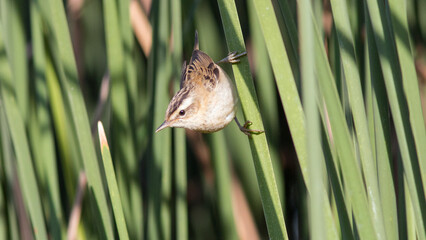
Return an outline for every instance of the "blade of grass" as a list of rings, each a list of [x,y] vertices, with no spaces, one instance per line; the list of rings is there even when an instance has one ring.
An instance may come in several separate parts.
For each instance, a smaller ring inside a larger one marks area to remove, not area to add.
[[[126,172],[131,174],[129,193],[130,204],[129,208],[133,214],[132,223],[134,230],[135,238],[142,239],[143,235],[143,206],[142,192],[139,179],[140,179],[139,174],[140,169],[138,165],[137,150],[135,150],[141,146],[136,143],[136,131],[132,130],[137,128],[136,119],[137,108],[140,108],[140,104],[138,104],[137,99],[138,90],[137,85],[138,85],[136,68],[136,63],[134,55],[135,46],[134,45],[134,37],[132,31],[130,19],[130,0],[123,1],[119,1],[120,28],[122,37],[124,59],[124,63],[127,92],[128,97],[123,95],[123,99],[128,98],[128,117],[129,119],[125,126],[129,134],[128,138],[133,145],[127,149],[131,152],[129,164],[134,166],[128,166]]]
[[[63,4],[63,1],[50,0],[48,4],[41,4],[41,2],[37,1],[44,14],[47,19],[48,29],[53,36],[52,47],[55,54],[54,57],[58,71],[61,84],[66,94],[67,106],[70,108],[73,122],[75,129],[81,156],[83,160],[88,179],[88,183],[89,193],[94,195],[96,206],[92,208],[96,213],[100,215],[104,234],[107,239],[112,239],[113,235],[110,212],[107,205],[105,191],[102,184],[101,175],[91,135],[90,126],[83,98],[80,89],[74,56]]]
[[[325,102],[332,131],[334,141],[340,161],[343,173],[342,174],[346,187],[346,191],[349,197],[352,201],[353,211],[359,232],[361,237],[367,239],[374,238],[375,232],[370,214],[366,194],[363,186],[361,173],[357,165],[353,145],[346,122],[342,107],[334,80],[327,59],[322,39],[319,35],[317,26],[314,24],[315,33],[314,35],[315,41],[316,71],[319,80],[320,92]]]
[[[420,101],[419,87],[416,74],[416,70],[414,65],[414,61],[408,26],[407,13],[407,5],[397,1],[393,0],[389,2],[389,8],[386,9],[387,17],[391,20],[394,31],[393,32],[396,45],[397,54],[401,68],[402,77],[402,81],[409,111],[409,118],[416,147],[418,160],[418,164],[420,169],[420,178],[422,179],[423,187],[423,194],[425,198],[419,200],[421,206],[423,221],[423,226],[424,226],[426,219],[426,205],[424,204],[426,196],[426,148],[424,147],[426,144],[426,133],[421,102]],[[425,5],[423,1],[418,1],[420,30],[425,30],[421,27],[424,22],[423,14],[420,14],[421,10],[424,10]],[[426,238],[426,234],[420,232],[419,237],[424,239]],[[418,227],[418,231],[424,231],[426,228]]]
[[[278,151],[280,138],[279,133],[279,126],[280,126],[278,113],[277,92],[267,51],[264,39],[263,38],[258,18],[257,18],[253,2],[248,0],[247,4],[250,21],[250,29],[254,48],[253,57],[255,68],[255,74],[254,81],[257,83],[256,88],[258,92],[260,112],[265,123],[265,131],[268,133],[267,138],[276,181],[282,206],[283,206],[284,214],[285,216],[284,178],[282,169],[278,155],[279,155]]]
[[[343,186],[339,170],[337,157],[338,157],[335,148],[332,148],[332,142],[328,131],[326,131],[328,122],[323,119],[327,119],[324,115],[324,108],[320,107],[320,113],[323,120],[322,123],[323,149],[325,164],[327,171],[327,175],[329,179],[330,184],[333,191],[332,194],[333,204],[334,202],[336,210],[333,215],[339,220],[335,222],[340,231],[342,236],[346,239],[354,239],[353,231],[351,225],[348,208],[345,201],[344,196]]]
[[[77,149],[75,138],[72,134],[70,127],[71,121],[67,117],[65,110],[65,105],[59,84],[59,80],[54,68],[51,57],[49,53],[45,53],[46,62],[45,70],[47,85],[49,93],[50,111],[51,111],[55,136],[61,162],[63,177],[65,184],[65,190],[69,201],[72,202],[75,197],[76,184],[78,180],[78,171],[81,167],[82,163],[74,159],[79,159]]]
[[[272,5],[270,1],[253,0],[261,27],[272,66],[281,100],[284,108],[298,158],[303,177],[309,192],[311,192],[306,152],[306,144],[305,119],[297,89],[286,55],[286,50],[284,46],[274,14]],[[338,236],[334,221],[332,218],[331,210],[327,194],[323,194],[324,198],[324,203],[325,215],[327,223],[327,236],[332,239]],[[292,25],[293,21],[286,20],[288,32],[297,28]],[[323,191],[326,191],[323,186]],[[298,35],[292,31],[296,36]],[[293,49],[295,47],[293,43]]]
[[[292,72],[289,64],[284,45],[279,33],[279,28],[275,19],[274,18],[273,7],[270,1],[263,1],[253,0],[254,4],[265,40],[275,77],[278,89],[284,108],[291,133],[299,160],[303,162],[306,157],[306,150],[304,122],[304,114]],[[305,167],[301,163],[302,172],[305,171]],[[273,52],[280,53],[278,54],[273,54]]]
[[[426,190],[426,146],[426,136],[425,123],[423,117],[423,113],[420,98],[419,89],[412,51],[408,26],[406,3],[402,1],[389,0],[389,7],[386,12],[392,23],[395,42],[396,42],[396,48],[402,75],[402,81],[409,111],[409,116],[417,152],[423,185],[424,192]]]
[[[112,132],[112,146],[114,159],[117,159],[116,165],[118,173],[117,173],[125,209],[125,215],[132,238],[142,238],[142,233],[140,230],[142,225],[141,216],[140,202],[141,202],[137,179],[138,172],[136,154],[134,149],[135,145],[131,129],[131,119],[129,103],[128,99],[133,99],[136,97],[134,91],[128,84],[135,82],[134,78],[135,71],[130,51],[132,50],[132,38],[130,25],[129,8],[129,0],[117,2],[112,0],[103,0],[103,13],[105,25],[105,32],[106,46],[108,61],[108,66],[111,82],[111,90],[112,124],[111,128]],[[137,202],[133,203],[131,195]],[[134,210],[132,206],[136,207]]]
[[[185,131],[182,129],[175,129],[174,134],[175,152],[174,150],[175,162],[175,168],[174,172],[175,178],[176,203],[175,205],[176,209],[176,240],[183,240],[188,239],[188,218],[187,195],[187,173],[186,154]]]
[[[354,41],[350,24],[345,0],[341,1],[331,0],[332,11],[338,40],[343,68],[344,78],[347,85],[349,99],[349,103],[351,108],[354,121],[361,162],[366,184],[370,209],[378,239],[386,239],[387,236],[384,225],[383,212],[381,202],[377,177],[377,172],[372,152],[368,131],[367,119],[364,107],[364,101],[359,73],[355,51]]]
[[[219,60],[223,58],[227,53],[226,45],[220,41],[223,39],[223,31],[221,25],[217,24],[218,20],[215,14],[210,5],[207,1],[203,1],[198,7],[194,17],[195,27],[194,31],[197,30],[199,39],[200,48],[206,53],[214,60]],[[223,64],[222,66],[224,70],[228,72],[232,75],[231,66],[227,64]],[[194,42],[193,37],[194,33],[192,32],[191,37],[191,42]]]
[[[252,36],[254,55],[253,59],[255,62],[255,76],[256,88],[259,93],[259,100],[260,108],[265,124],[269,139],[273,140],[270,144],[277,144],[279,136],[279,122],[278,107],[276,101],[277,97],[275,93],[276,89],[266,47],[262,34],[259,22],[256,15],[255,8],[252,1],[247,1],[250,19],[250,31],[252,32]]]
[[[217,133],[211,134],[208,136],[211,148],[211,160],[213,164],[215,178],[215,195],[217,198],[216,200],[218,205],[220,228],[221,233],[220,238],[225,239],[238,239],[234,218],[232,205],[231,192],[231,176],[227,155],[225,139],[222,131]]]
[[[339,97],[342,98],[342,86],[344,81],[342,80],[343,76],[343,67],[341,63],[340,50],[338,41],[337,37],[336,28],[333,24],[329,38],[328,46],[329,56],[329,61],[330,67],[336,83],[336,88],[338,89],[339,93]],[[319,30],[321,35],[321,30]]]
[[[278,0],[279,5],[281,12],[281,14],[284,20],[286,34],[290,40],[287,44],[284,39],[284,44],[286,45],[286,49],[290,49],[287,51],[291,52],[291,53],[288,59],[294,59],[295,63],[294,62],[293,67],[294,65],[298,66],[299,62],[299,51],[298,53],[299,45],[297,27],[295,21],[295,17],[292,12],[289,6],[289,2],[285,0]],[[298,67],[294,68],[295,67],[292,68],[297,87],[300,87],[300,84],[296,81],[300,81],[298,79],[300,69]],[[293,57],[290,56],[295,56]],[[292,62],[291,60],[289,61]]]
[[[260,194],[259,190],[259,186],[257,178],[255,177],[256,173],[254,166],[253,155],[252,157],[251,151],[247,151],[250,147],[249,141],[245,135],[241,135],[241,132],[237,125],[234,124],[229,127],[227,127],[227,131],[225,131],[226,137],[226,141],[228,148],[229,153],[232,157],[234,169],[243,186],[245,195],[250,205],[251,211],[259,227],[260,226],[264,225],[264,216]],[[237,115],[238,119],[242,118],[243,115],[240,111]]]
[[[172,198],[172,160],[171,156],[172,154],[171,135],[171,130],[167,139],[167,144],[168,148],[167,155],[164,157],[161,168],[162,166],[161,185],[162,185],[161,192],[161,232],[163,239],[169,240],[172,239],[172,207],[170,199]],[[165,79],[170,79],[170,72],[172,66],[168,65],[166,70],[167,78]],[[170,63],[172,59],[168,58],[170,59],[165,60]],[[163,145],[160,150],[164,151]]]
[[[5,186],[4,191],[6,206],[4,210],[5,215],[7,215],[7,219],[8,229],[7,228],[8,239],[16,240],[19,239],[18,226],[16,208],[13,193],[13,184],[14,180],[15,168],[14,163],[16,162],[13,156],[13,152],[12,141],[9,134],[9,128],[7,125],[6,113],[4,111],[4,105],[0,103],[0,122],[1,142],[2,166],[3,170],[0,174],[2,175],[2,179],[5,184],[2,186]]]
[[[291,32],[296,29],[290,29],[288,24],[290,19],[294,15],[285,16],[284,11],[285,13],[284,7],[288,4],[280,2],[283,0],[273,0],[271,2],[274,8],[275,18],[278,24],[280,31],[280,35],[286,48],[288,51],[286,53],[290,67],[292,70],[293,76],[298,90],[301,91],[300,76],[300,69],[299,54],[297,49],[291,48],[294,46],[293,42],[298,36],[291,36]],[[295,34],[297,35],[297,29]],[[300,43],[296,43],[297,46]],[[277,8],[280,7],[280,10]],[[296,28],[296,25],[293,26]],[[293,9],[296,10],[296,8]]]
[[[187,197],[187,165],[186,161],[187,157],[186,153],[185,130],[176,128],[174,131],[174,160],[175,164],[174,168],[175,182],[174,186],[176,194],[175,206],[176,210],[176,216],[175,220],[176,224],[176,240],[183,240],[188,239],[188,220]],[[181,70],[179,67],[182,61],[182,30],[181,1],[171,1],[172,15],[173,50],[173,64],[174,88],[175,92],[179,90],[181,74]]]
[[[138,86],[136,71],[136,63],[134,57],[135,44],[134,43],[134,36],[132,30],[131,24],[130,7],[130,0],[123,1],[119,1],[119,20],[120,22],[123,47],[125,71],[127,91],[129,95],[128,100],[130,122],[134,128],[136,119],[135,117],[137,110],[139,107],[137,103],[137,96],[138,92],[137,84]],[[134,132],[132,131],[133,135],[134,139]],[[137,145],[134,146],[137,147]]]
[[[346,197],[348,193],[345,189],[347,188],[347,184],[343,179],[341,165],[337,149],[334,143],[334,137],[331,129],[328,110],[327,110],[323,100],[322,95],[320,95],[319,102],[319,108],[321,109],[323,122],[327,135],[330,140],[329,145],[334,155],[333,161],[334,169],[328,168],[330,170],[335,171],[338,178],[338,182],[332,182],[331,184],[333,188],[335,201],[336,201],[338,213],[341,218],[347,215],[349,222],[348,226],[341,226],[343,232],[345,231],[345,227],[351,231],[352,238],[355,238],[356,230],[355,226],[353,223],[352,198]],[[345,113],[350,112],[348,110],[347,95],[347,88],[344,87],[345,82],[343,80],[343,67],[341,61],[340,50],[335,26],[333,24],[329,38],[329,62],[332,73],[338,91],[339,97],[343,104]],[[347,123],[353,130],[352,124],[348,121],[352,120],[352,116],[346,116]],[[320,27],[318,36],[323,37],[324,32],[322,28]],[[342,199],[345,203],[340,203],[339,194],[342,193]],[[341,224],[346,224],[345,219],[339,219]],[[321,71],[317,71],[317,75],[321,75]],[[330,171],[330,178],[332,178],[333,173]],[[320,52],[316,54],[320,57],[322,53]],[[345,205],[346,209],[341,208]],[[327,78],[327,75],[322,77]],[[317,49],[315,50],[319,51],[321,50]]]
[[[287,239],[287,231],[285,225],[274,175],[266,138],[264,134],[257,136],[253,136],[249,138],[251,148],[260,190],[266,220],[268,227],[270,238],[283,239]],[[253,122],[253,129],[263,129],[262,120],[258,108],[258,103],[247,59],[243,58],[240,64],[232,66],[245,117]],[[229,51],[244,51],[245,49],[242,33],[235,4],[233,1],[229,1],[219,0],[218,3],[228,47]]]
[[[379,185],[383,210],[384,223],[387,234],[387,239],[398,239],[397,207],[396,202],[395,190],[392,164],[390,156],[390,120],[388,108],[388,101],[382,75],[381,74],[381,69],[377,51],[374,40],[371,24],[366,24],[367,33],[366,60],[366,86],[367,92],[366,97],[370,102],[366,101],[367,106],[371,108],[368,118],[370,123],[371,141],[373,148],[377,165]],[[366,23],[370,20],[366,17]],[[373,72],[372,69],[378,69]]]
[[[16,0],[12,1],[8,0],[2,0],[0,4],[2,20],[5,32],[8,32],[4,36],[4,40],[6,47],[6,51],[7,51],[12,74],[13,76],[17,102],[24,124],[26,124],[28,120],[29,106],[29,88],[27,59],[26,46],[26,33],[24,21],[25,4],[23,0]]]
[[[152,8],[153,22],[153,46],[151,56],[152,78],[154,90],[152,110],[153,118],[153,122],[156,126],[151,126],[149,130],[152,138],[152,159],[148,166],[148,181],[149,185],[148,200],[147,233],[148,239],[171,239],[171,220],[169,198],[171,178],[171,142],[171,129],[165,129],[157,134],[154,133],[155,127],[160,125],[164,118],[164,113],[169,100],[168,93],[168,83],[171,73],[171,56],[168,55],[169,37],[170,30],[169,25],[169,0],[156,1]],[[170,182],[166,182],[169,178]]]
[[[119,1],[119,10],[121,31],[123,47],[126,82],[128,97],[128,101],[129,129],[136,129],[136,114],[141,105],[137,103],[138,85],[136,64],[134,51],[135,51],[134,37],[131,26],[130,5],[130,0]],[[138,161],[136,151],[139,146],[136,142],[136,131],[130,130],[131,134],[131,138],[133,145],[132,158],[136,165],[133,171],[134,181],[130,190],[130,196],[132,207],[134,214],[135,224],[137,231],[137,238],[142,238],[143,234],[143,229],[141,226],[143,225],[142,206],[142,193],[138,183],[139,175]]]
[[[0,23],[0,77],[1,98],[3,102],[10,133],[15,151],[17,162],[18,175],[23,193],[25,204],[28,209],[32,224],[34,234],[36,239],[47,239],[47,235],[39,192],[29,149],[28,141],[26,136],[24,123],[19,110],[15,96],[12,75],[6,55],[6,51],[3,39],[6,33],[1,22]]]
[[[419,170],[416,165],[418,160],[423,161],[422,156],[416,156],[415,142],[413,138],[412,130],[410,126],[409,116],[407,104],[403,90],[401,71],[401,67],[397,59],[394,39],[389,28],[390,24],[386,16],[384,3],[380,1],[367,0],[368,15],[371,21],[375,41],[378,51],[387,93],[389,101],[393,120],[395,127],[398,142],[408,186],[416,218],[416,222],[421,238],[426,239],[425,221],[424,223],[426,211],[425,190],[426,186],[421,184],[417,184],[417,182],[422,182]]]
[[[43,184],[46,189],[48,194],[49,216],[49,227],[51,234],[54,239],[61,239],[61,225],[63,224],[62,211],[62,205],[60,201],[59,183],[57,170],[56,157],[56,153],[49,110],[49,100],[47,82],[45,74],[46,65],[45,64],[45,51],[42,33],[41,19],[40,10],[32,0],[30,3],[31,19],[31,28],[33,48],[33,57],[35,77],[34,76],[35,88],[35,105],[29,106],[35,109],[35,119],[29,123],[34,134],[30,134],[31,144],[35,162],[40,164],[41,168],[46,171],[38,173],[43,175],[45,181]]]
[[[120,239],[129,239],[126,224],[124,217],[123,210],[122,206],[114,169],[108,144],[103,126],[99,120],[98,125],[98,131],[101,151],[105,173],[106,178],[107,180],[109,193],[114,214],[118,232]]]
[[[321,149],[320,126],[320,121],[317,106],[317,82],[314,74],[315,60],[312,20],[311,16],[312,4],[309,0],[300,0],[298,7],[300,44],[301,76],[302,89],[306,123],[306,131],[310,134],[305,136],[306,146],[310,146],[307,150],[307,162],[309,166],[309,170],[311,190],[308,200],[308,205],[309,227],[311,236],[315,236],[315,239],[325,239],[325,220],[322,206],[324,198],[322,195],[324,192],[322,188],[323,184],[323,155]]]
[[[405,211],[406,217],[405,215],[407,231],[406,239],[418,239],[416,232],[415,216],[412,202],[410,194],[406,191],[404,195],[405,199],[406,207]],[[407,182],[404,177],[404,188],[407,189],[408,187]]]
[[[6,239],[18,240],[19,238],[17,217],[16,206],[16,202],[14,198],[13,189],[14,182],[15,168],[14,163],[16,162],[13,156],[13,149],[9,132],[9,127],[7,124],[7,119],[5,115],[4,106],[2,103],[0,106],[0,121],[1,143],[1,152],[2,156],[1,161],[3,171],[0,173],[3,179],[5,188],[4,192],[6,204],[4,211],[6,217],[7,214],[7,221],[8,227],[7,232],[8,236]]]
[[[127,92],[128,96],[129,120],[129,125],[126,129],[130,129],[132,145],[132,160],[135,166],[134,168],[127,168],[128,172],[132,175],[129,192],[130,205],[129,208],[133,214],[132,224],[134,229],[135,238],[142,239],[144,234],[143,221],[143,201],[142,190],[140,184],[140,179],[139,174],[140,170],[138,158],[138,149],[143,148],[137,141],[137,130],[139,125],[137,119],[140,107],[142,109],[140,102],[138,102],[138,82],[136,66],[141,66],[137,64],[135,51],[136,49],[134,42],[134,37],[131,26],[131,18],[129,9],[131,5],[129,0],[124,1],[119,1],[119,7],[121,31],[123,43],[124,59]]]

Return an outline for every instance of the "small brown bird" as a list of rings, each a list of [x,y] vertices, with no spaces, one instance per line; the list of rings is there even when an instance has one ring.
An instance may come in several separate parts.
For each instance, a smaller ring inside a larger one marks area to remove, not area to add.
[[[216,132],[222,129],[226,126],[234,119],[242,132],[247,135],[261,133],[264,131],[248,129],[247,127],[252,124],[248,120],[242,127],[235,116],[238,98],[233,82],[223,69],[216,64],[223,63],[238,63],[240,57],[245,56],[246,52],[239,54],[235,52],[230,53],[227,57],[215,63],[207,54],[199,50],[198,35],[196,31],[195,36],[195,41],[191,59],[188,65],[184,62],[182,69],[181,78],[180,89],[172,99],[169,104],[166,112],[165,121],[157,128],[156,133],[167,127],[173,127],[184,128],[206,133]]]

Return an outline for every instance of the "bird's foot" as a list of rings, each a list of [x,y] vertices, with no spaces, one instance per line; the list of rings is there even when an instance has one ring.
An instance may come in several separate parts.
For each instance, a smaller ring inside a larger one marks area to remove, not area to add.
[[[216,63],[216,64],[223,63],[230,63],[232,64],[237,63],[241,62],[240,61],[239,57],[240,58],[248,54],[246,53],[248,52],[242,52],[244,53],[237,54],[237,51],[236,51],[229,53],[228,56],[221,60],[217,62]]]
[[[242,127],[238,122],[237,120],[237,125],[238,123],[239,128],[242,132],[248,136],[251,136],[251,134],[260,134],[265,132],[261,130],[249,129],[248,128],[251,124],[252,126],[252,122],[250,121],[246,121],[244,125]]]

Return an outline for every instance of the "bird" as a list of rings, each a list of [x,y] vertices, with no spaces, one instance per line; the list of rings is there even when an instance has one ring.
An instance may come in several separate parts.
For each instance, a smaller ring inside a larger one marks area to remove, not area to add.
[[[198,33],[195,30],[195,36],[194,47],[188,66],[184,60],[181,73],[180,89],[171,100],[167,108],[164,122],[156,129],[156,133],[168,127],[183,128],[193,130],[204,133],[210,133],[218,131],[224,128],[234,119],[242,133],[247,135],[263,133],[265,131],[251,129],[247,128],[252,124],[249,120],[242,127],[236,117],[238,98],[234,83],[224,70],[217,64],[228,63],[234,64],[240,62],[239,58],[244,56],[248,53],[244,52],[239,54],[235,51],[228,54],[228,56],[218,62],[214,62],[208,55],[199,49]]]

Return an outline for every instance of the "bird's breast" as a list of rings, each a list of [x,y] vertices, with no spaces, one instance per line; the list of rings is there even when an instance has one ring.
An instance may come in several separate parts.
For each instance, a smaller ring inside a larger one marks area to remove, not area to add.
[[[217,85],[213,91],[208,93],[204,98],[203,110],[204,114],[203,113],[202,121],[200,121],[200,127],[199,131],[206,132],[213,132],[218,131],[222,129],[227,125],[234,119],[236,111],[236,106],[238,99],[234,85],[232,81],[226,74],[222,69],[220,69],[222,78],[220,78]]]

